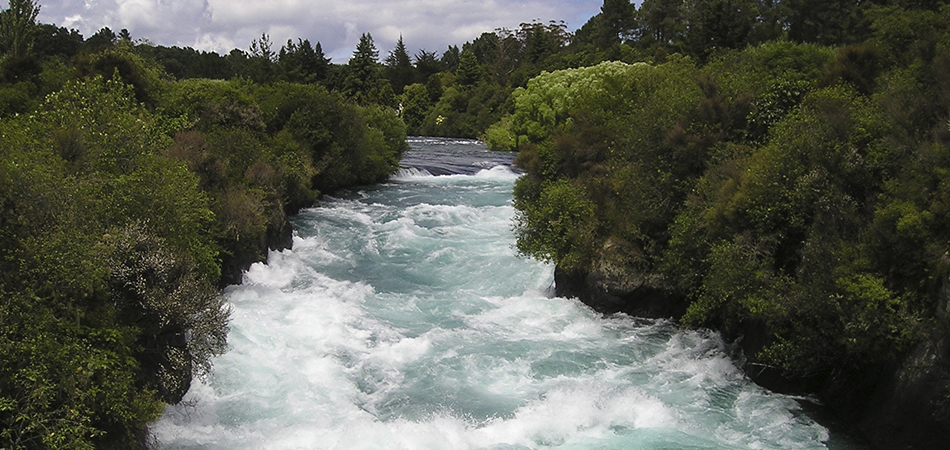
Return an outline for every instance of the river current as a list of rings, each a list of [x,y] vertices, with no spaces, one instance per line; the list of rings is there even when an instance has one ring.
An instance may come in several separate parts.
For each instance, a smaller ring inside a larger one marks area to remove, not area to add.
[[[669,321],[640,319],[622,315],[603,317],[574,299],[552,298],[553,267],[518,256],[513,246],[511,191],[518,174],[510,166],[512,155],[491,153],[476,141],[412,138],[401,172],[383,184],[340,194],[294,217],[294,249],[270,254],[267,264],[253,265],[242,284],[224,291],[233,312],[227,353],[215,359],[213,374],[195,382],[182,403],[169,408],[151,429],[161,449],[855,449],[804,412],[799,399],[772,393],[750,382],[728,357],[729,349],[717,334],[704,331],[682,331]]]

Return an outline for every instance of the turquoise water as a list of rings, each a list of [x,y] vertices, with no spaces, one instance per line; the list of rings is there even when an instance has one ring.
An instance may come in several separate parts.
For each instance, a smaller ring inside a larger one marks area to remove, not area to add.
[[[507,164],[511,155],[492,154],[473,141],[415,139],[404,163],[411,166],[384,184],[326,199],[320,207],[303,211],[295,220],[294,250],[272,253],[267,264],[253,265],[242,284],[225,291],[233,310],[229,352],[215,360],[214,374],[194,385],[182,404],[169,409],[152,430],[162,449],[817,449],[851,447],[805,414],[796,399],[772,393],[749,382],[727,356],[728,349],[716,333],[679,330],[670,321],[601,316],[575,300],[551,297],[553,267],[517,256],[513,248],[511,190],[517,175]],[[433,177],[432,172],[461,174]]]

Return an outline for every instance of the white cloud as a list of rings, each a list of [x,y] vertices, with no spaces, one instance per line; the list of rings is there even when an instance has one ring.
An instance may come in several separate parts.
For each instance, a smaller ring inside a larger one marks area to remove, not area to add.
[[[441,52],[449,45],[460,45],[486,31],[501,27],[512,28],[532,20],[565,20],[572,29],[578,27],[599,10],[602,0],[381,0],[359,1],[319,0],[84,0],[40,0],[40,21],[78,29],[86,38],[105,26],[117,32],[126,27],[134,38],[144,38],[158,45],[192,46],[199,49],[226,53],[233,48],[247,49],[251,41],[267,32],[276,48],[290,39],[300,38],[322,43],[325,52],[337,63],[348,60],[362,33],[371,32],[382,57],[392,48],[400,34],[412,54],[420,49]]]

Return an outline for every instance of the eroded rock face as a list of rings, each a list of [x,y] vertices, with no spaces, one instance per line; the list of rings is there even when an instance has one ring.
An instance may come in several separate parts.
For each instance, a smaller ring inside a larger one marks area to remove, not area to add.
[[[888,377],[886,382],[877,387],[858,423],[858,429],[875,448],[900,449],[946,449],[950,440],[950,346],[944,338],[937,341],[923,341],[914,348],[896,371]]]
[[[284,216],[278,226],[269,226],[267,232],[267,240],[266,244],[269,249],[278,251],[292,248],[293,240],[293,228],[289,221],[287,216]]]
[[[221,274],[220,287],[242,283],[244,273],[249,269],[252,264],[266,261],[268,250],[278,251],[292,248],[293,238],[293,229],[288,219],[285,215],[278,224],[269,224],[264,241],[253,247],[238,247],[237,250],[232,250],[230,254],[222,254]]]
[[[622,312],[633,316],[651,318],[680,318],[685,312],[687,305],[685,298],[662,286],[662,279],[657,275],[633,274],[617,266],[600,263],[589,273],[571,273],[555,268],[555,294],[564,297],[575,297],[599,312],[606,314]]]

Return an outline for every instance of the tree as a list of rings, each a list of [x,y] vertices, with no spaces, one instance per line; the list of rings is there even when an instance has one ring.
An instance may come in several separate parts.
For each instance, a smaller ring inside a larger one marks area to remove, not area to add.
[[[434,103],[440,99],[444,92],[444,88],[442,78],[439,74],[433,74],[427,79],[425,84],[426,90],[428,94],[430,102]]]
[[[527,171],[515,186],[516,229],[519,252],[557,263],[566,272],[589,270],[599,260],[620,267],[637,267],[648,273],[654,271],[649,261],[667,240],[665,228],[674,210],[665,205],[680,203],[689,187],[686,176],[678,176],[684,167],[696,167],[695,158],[678,155],[679,150],[661,130],[671,130],[699,103],[700,91],[694,78],[696,69],[687,58],[678,58],[657,66],[642,64],[629,65],[621,62],[605,62],[593,67],[555,71],[538,76],[513,94],[514,113],[493,130],[494,137],[502,136],[503,145],[518,145],[521,149],[518,164]]]
[[[474,52],[470,50],[466,50],[461,53],[459,64],[456,73],[456,78],[459,85],[464,86],[471,86],[477,84],[481,77],[481,70]]]
[[[61,56],[68,59],[78,54],[83,44],[84,40],[81,34],[75,29],[69,29],[49,24],[39,24],[37,30],[38,31],[34,45],[34,50],[38,57],[41,58],[52,56]]]
[[[310,68],[317,77],[318,80],[325,80],[329,71],[329,66],[331,62],[331,58],[328,58],[323,51],[321,43],[317,42],[314,46],[313,53],[313,59],[312,64],[314,65]],[[303,42],[307,43],[310,42],[306,40]]]
[[[344,82],[344,92],[350,97],[363,104],[373,103],[385,97],[385,92],[381,88],[381,82],[378,59],[379,53],[370,34],[364,32],[347,66],[348,74]]]
[[[40,8],[35,0],[10,0],[8,9],[0,13],[0,49],[7,58],[19,59],[31,54],[36,32],[36,21]]]
[[[454,72],[458,67],[460,55],[460,48],[456,45],[450,45],[447,50],[443,53],[441,61],[442,66],[447,70]]]
[[[251,57],[260,58],[270,62],[275,62],[276,56],[272,49],[272,43],[269,36],[265,33],[263,33],[260,39],[253,39],[249,49]]]
[[[414,72],[415,72],[401,35],[395,47],[386,58],[386,75],[390,82],[394,91],[397,95],[402,93],[404,87],[410,84],[414,81]]]
[[[431,107],[431,103],[428,91],[424,85],[416,83],[406,87],[401,97],[401,117],[406,124],[410,133],[415,133],[422,124],[427,112]]]
[[[415,63],[416,71],[419,81],[423,81],[428,80],[431,76],[440,72],[443,70],[443,65],[436,56],[435,52],[428,51],[422,48],[415,56]]]
[[[360,78],[366,79],[376,75],[379,54],[378,50],[370,33],[362,34],[359,42],[348,64],[355,70]]]
[[[603,27],[598,40],[601,47],[606,48],[620,43],[631,35],[636,26],[636,10],[635,5],[628,0],[605,0],[601,8],[602,23]]]
[[[277,58],[277,62],[282,76],[288,81],[308,84],[323,81],[327,75],[329,60],[325,55],[319,42],[314,46],[307,40],[298,39],[298,43],[288,40],[286,45],[281,48]]]
[[[712,50],[718,48],[727,49],[744,47],[748,42],[759,15],[759,11],[754,0],[694,0],[689,10],[689,27],[686,38],[692,52],[704,57]]]
[[[496,33],[484,32],[479,37],[472,41],[463,45],[463,50],[469,49],[473,51],[481,64],[488,64],[494,61],[499,52],[499,48],[501,44],[499,34]]]
[[[527,64],[540,64],[543,60],[559,51],[569,40],[570,36],[566,29],[564,22],[551,21],[547,26],[538,22],[522,23],[515,34],[521,45],[521,59]]]
[[[99,51],[103,49],[110,48],[115,45],[118,39],[115,33],[108,27],[103,27],[92,36],[85,41],[85,47],[91,52]]]
[[[851,30],[858,5],[865,2],[830,2],[818,0],[787,0],[786,11],[788,15],[786,19],[788,30],[788,36],[792,41],[815,43],[830,45],[842,43]]]
[[[639,11],[639,17],[642,27],[641,42],[650,45],[668,46],[681,39],[686,27],[685,20],[685,5],[684,0],[644,0]]]
[[[112,79],[117,73],[123,82],[133,86],[136,97],[139,101],[151,103],[155,101],[162,84],[163,69],[152,60],[142,57],[129,41],[123,41],[112,47],[93,54],[84,55],[76,64],[77,68],[82,75],[89,76],[99,75],[106,79]]]
[[[492,76],[507,83],[508,77],[520,66],[523,55],[523,40],[518,38],[518,32],[507,28],[501,28],[492,33],[484,33],[479,39],[486,38],[485,47],[490,51],[483,55],[479,55],[476,49],[479,62],[487,67]]]
[[[262,33],[261,38],[252,40],[249,50],[250,54],[249,63],[249,71],[248,75],[254,80],[261,83],[273,81],[274,75],[274,64],[277,60],[277,56],[272,49],[272,44],[270,38],[266,33]]]

